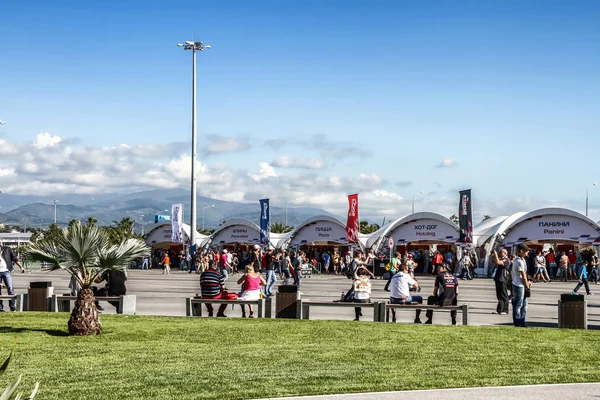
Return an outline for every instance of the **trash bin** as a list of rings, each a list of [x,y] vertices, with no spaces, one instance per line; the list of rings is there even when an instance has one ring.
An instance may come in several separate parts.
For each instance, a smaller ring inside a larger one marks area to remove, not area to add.
[[[48,281],[44,281],[42,282],[30,282],[30,286],[28,290],[28,311],[50,311],[49,300],[53,296],[53,291],[52,282]]]
[[[568,294],[562,294],[558,304],[558,328],[579,329],[587,329],[587,303],[583,295],[575,294],[576,295]]]
[[[276,318],[282,318],[297,319],[297,306],[299,297],[298,288],[296,285],[280,285],[276,294]]]

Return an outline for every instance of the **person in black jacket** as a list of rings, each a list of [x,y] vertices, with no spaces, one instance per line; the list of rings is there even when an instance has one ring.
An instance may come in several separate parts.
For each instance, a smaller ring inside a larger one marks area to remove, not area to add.
[[[107,270],[94,282],[99,283],[106,281],[105,287],[99,289],[94,286],[93,289],[94,296],[121,296],[126,294],[126,288],[127,274],[125,270]],[[118,309],[119,301],[110,301],[109,303]],[[105,311],[99,304],[96,300],[96,306],[99,311]]]
[[[12,273],[15,263],[24,273],[24,269],[19,261],[17,256],[10,247],[0,244],[0,295],[2,294],[1,287],[3,281],[8,291],[8,295],[14,295],[14,291],[12,279]],[[9,299],[9,306],[11,311],[16,311],[16,299]],[[0,312],[4,311],[3,301],[0,299]]]
[[[493,277],[495,282],[496,294],[498,302],[496,310],[496,313],[500,315],[504,315],[508,314],[509,306],[509,299],[507,287],[507,282],[509,274],[510,262],[507,251],[506,249],[502,249],[499,257],[495,249],[493,253],[493,257],[495,269]]]

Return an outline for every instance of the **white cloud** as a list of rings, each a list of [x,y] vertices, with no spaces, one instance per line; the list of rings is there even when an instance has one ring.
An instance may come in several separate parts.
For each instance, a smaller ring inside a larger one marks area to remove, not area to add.
[[[15,169],[13,168],[0,168],[0,176],[4,177],[12,175],[16,174],[15,173]]]
[[[206,137],[210,143],[206,145],[205,153],[210,154],[228,153],[244,151],[250,148],[250,146],[248,138],[235,138],[227,137],[216,135],[210,135]]]
[[[51,134],[47,132],[39,133],[33,143],[36,148],[40,149],[48,147],[53,147],[58,145],[62,140],[62,138]]]
[[[435,167],[440,168],[448,168],[453,167],[457,165],[455,161],[451,159],[444,159]]]
[[[272,166],[282,168],[314,169],[322,169],[327,167],[327,163],[323,160],[318,158],[310,158],[298,157],[292,158],[288,156],[281,156],[269,164]]]

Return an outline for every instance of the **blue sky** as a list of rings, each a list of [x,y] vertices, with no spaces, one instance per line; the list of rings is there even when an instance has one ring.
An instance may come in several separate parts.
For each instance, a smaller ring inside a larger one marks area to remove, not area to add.
[[[190,138],[191,55],[175,45],[193,37],[213,46],[198,57],[198,124],[201,170],[200,193],[220,199],[249,201],[268,196],[280,204],[297,197],[300,203],[338,212],[346,206],[345,194],[361,192],[361,207],[374,217],[397,217],[409,211],[413,194],[427,192],[417,200],[419,209],[451,214],[457,205],[459,189],[473,187],[475,214],[497,215],[547,206],[565,206],[583,212],[586,188],[598,179],[600,84],[600,3],[592,1],[329,1],[267,1],[121,2],[35,1],[5,2],[0,5],[0,119],[9,122],[0,127],[0,185],[12,193],[85,193],[140,190],[156,187],[189,186],[188,150]],[[591,189],[591,216],[600,220],[600,187]]]

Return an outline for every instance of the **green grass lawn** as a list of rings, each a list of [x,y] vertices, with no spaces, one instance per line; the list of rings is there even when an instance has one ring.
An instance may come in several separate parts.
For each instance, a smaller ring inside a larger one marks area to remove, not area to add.
[[[233,399],[393,390],[600,381],[599,334],[590,331],[497,327],[434,326],[342,321],[323,321],[215,319],[105,315],[101,317],[105,333],[97,337],[66,337],[67,313],[3,313],[0,317],[0,361],[6,357],[14,340],[18,336],[17,350],[7,373],[0,378],[1,388],[20,373],[24,374],[23,389],[30,390],[39,379],[41,386],[38,399]]]

